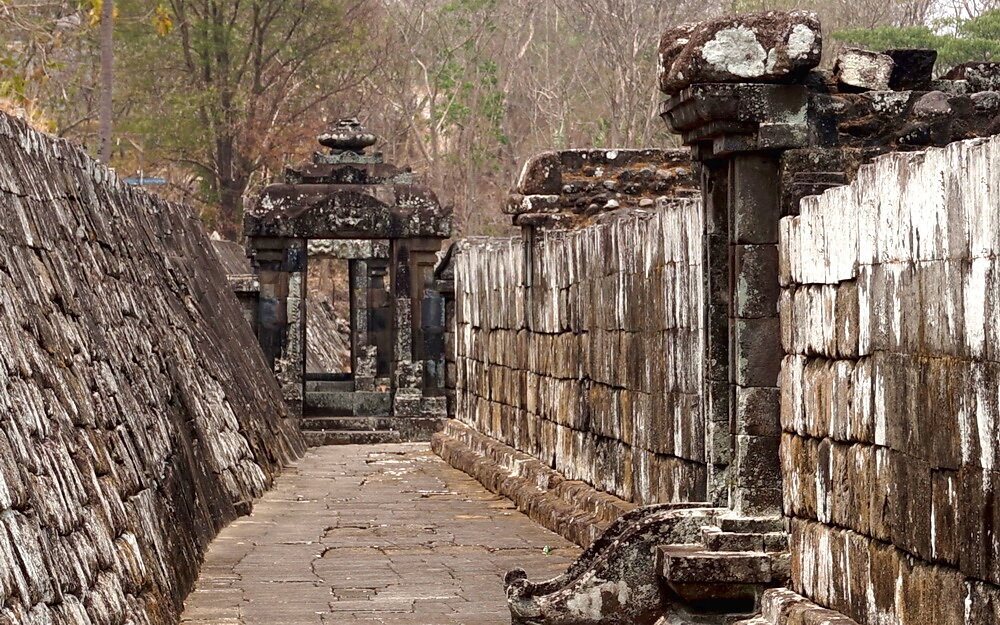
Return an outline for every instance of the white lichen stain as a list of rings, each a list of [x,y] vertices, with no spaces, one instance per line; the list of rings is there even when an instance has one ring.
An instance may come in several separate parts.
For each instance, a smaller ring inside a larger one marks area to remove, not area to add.
[[[737,27],[718,31],[712,40],[704,44],[701,54],[704,59],[716,69],[741,77],[755,77],[763,75],[766,71],[765,62],[768,56],[766,51],[757,39],[756,34],[750,29],[744,26]]]
[[[813,29],[803,24],[797,24],[792,30],[787,41],[787,54],[789,59],[797,59],[807,56],[812,50],[816,41],[816,34]]]

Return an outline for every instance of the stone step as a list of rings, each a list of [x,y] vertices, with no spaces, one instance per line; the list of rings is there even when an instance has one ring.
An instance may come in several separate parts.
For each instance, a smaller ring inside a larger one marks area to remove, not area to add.
[[[329,415],[317,414],[303,417],[301,426],[303,431],[316,431],[320,430],[341,431],[387,431],[393,429],[393,419],[389,417],[357,416]]]
[[[669,587],[689,605],[712,610],[725,606],[725,611],[750,616],[755,613],[757,600],[766,589],[776,585],[771,556],[761,551],[706,551],[702,545],[667,545],[658,548],[656,565],[659,576]]]
[[[332,410],[341,415],[376,416],[387,416],[392,414],[392,401],[389,393],[364,391],[340,392],[318,392],[306,392],[304,399],[304,410],[308,413],[314,414],[319,410]]]
[[[760,552],[764,551],[764,535],[757,533],[745,533],[725,532],[716,526],[702,527],[702,543],[707,551],[720,552],[728,552],[751,551]]]
[[[719,526],[724,532],[741,533],[762,533],[786,532],[785,521],[782,517],[751,517],[725,516],[720,518]]]
[[[702,543],[707,550],[719,552],[724,551],[751,551],[780,552],[788,550],[788,536],[783,532],[760,533],[752,532],[727,532],[716,526],[707,526],[702,528]]]
[[[352,381],[307,381],[305,383],[305,389],[306,393],[321,392],[353,392],[355,389],[355,383]]]
[[[770,557],[766,553],[756,551],[734,552],[716,552],[704,550],[701,545],[671,545],[659,547],[659,570],[665,579],[682,583],[695,582],[766,584],[772,581]]]
[[[403,442],[399,432],[394,430],[362,431],[328,431],[303,431],[303,437],[308,445],[313,446],[342,445],[368,445]]]

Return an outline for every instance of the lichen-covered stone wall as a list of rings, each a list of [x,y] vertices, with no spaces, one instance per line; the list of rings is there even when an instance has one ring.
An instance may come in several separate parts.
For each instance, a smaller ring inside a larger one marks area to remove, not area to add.
[[[457,418],[485,434],[538,458],[570,479],[584,481],[599,489],[635,503],[699,500],[705,496],[705,436],[701,400],[703,337],[702,214],[699,200],[660,198],[651,209],[627,209],[601,214],[591,225],[574,229],[537,229],[523,239],[471,239],[459,242],[455,258]]]
[[[31,130],[18,120],[0,114],[0,624],[108,625],[176,622],[183,598],[193,584],[205,545],[227,521],[248,512],[253,499],[264,491],[283,464],[301,450],[301,440],[283,405],[278,388],[230,291],[209,240],[192,212],[127,186],[74,147]]]
[[[791,520],[792,589],[819,605],[842,613],[861,624],[1000,623],[1000,518],[995,508],[1000,489],[1000,394],[1000,288],[1000,211],[1000,139],[980,139],[914,153],[893,153],[861,168],[852,184],[803,200],[800,215],[781,222],[782,338],[786,353],[782,376],[784,508]],[[765,614],[772,623],[800,622],[792,617],[804,608],[776,596]]]

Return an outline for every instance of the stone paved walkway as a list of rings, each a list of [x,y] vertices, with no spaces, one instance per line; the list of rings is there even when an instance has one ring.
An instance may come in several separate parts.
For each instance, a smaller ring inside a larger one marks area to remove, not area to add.
[[[190,625],[272,625],[381,623],[421,625],[510,624],[501,582],[504,571],[522,566],[533,579],[552,577],[563,571],[579,551],[574,545],[539,526],[514,509],[510,501],[487,492],[477,481],[450,467],[421,445],[346,446],[314,448],[280,477],[274,489],[255,505],[254,513],[223,530],[209,549],[196,590],[188,598],[181,622]]]

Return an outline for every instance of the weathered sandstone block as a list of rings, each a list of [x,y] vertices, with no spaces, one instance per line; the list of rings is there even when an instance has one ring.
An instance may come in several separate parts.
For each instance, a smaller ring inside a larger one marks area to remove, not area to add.
[[[696,25],[686,24],[667,31],[662,37],[660,47],[660,88],[664,93],[675,94],[691,84],[719,82],[741,82],[760,83],[789,82],[801,77],[819,63],[822,45],[820,26],[816,14],[800,11],[788,12],[771,12],[720,18]]]

